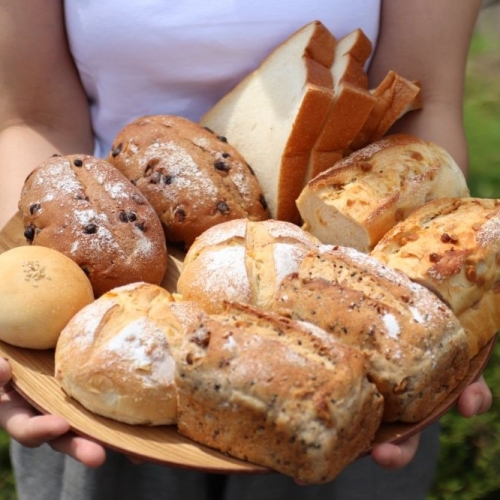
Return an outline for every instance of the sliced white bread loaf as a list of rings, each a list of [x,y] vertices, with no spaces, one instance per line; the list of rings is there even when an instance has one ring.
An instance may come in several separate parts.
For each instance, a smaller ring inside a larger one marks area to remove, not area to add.
[[[377,87],[371,91],[375,99],[375,103],[366,121],[356,137],[351,143],[350,148],[353,151],[360,149],[371,143],[375,142],[382,138],[394,123],[404,114],[409,111],[419,109],[422,105],[419,83],[410,81],[393,71],[389,71],[387,75]]]
[[[231,92],[227,94],[201,119],[200,123],[227,139],[243,156],[255,172],[261,185],[269,207],[271,217],[292,222],[299,222],[295,200],[303,187],[310,152],[322,128],[332,101],[332,76],[330,70],[334,55],[336,40],[321,22],[315,21],[305,26],[276,48],[257,69],[241,81]]]
[[[357,29],[338,41],[335,51],[334,61],[331,68],[333,83],[333,100],[327,117],[322,130],[311,152],[306,180],[308,181],[331,166],[344,156],[345,152],[359,133],[375,105],[376,99],[368,89],[368,81],[364,66],[372,50],[372,43],[361,30]]]
[[[399,221],[404,219],[413,209],[432,199],[447,197],[463,197],[469,194],[464,175],[449,153],[438,145],[404,134],[390,135],[350,155],[319,175],[306,185],[296,202],[304,223],[303,228],[309,231],[324,243],[348,246],[364,252],[370,251],[382,236]]]

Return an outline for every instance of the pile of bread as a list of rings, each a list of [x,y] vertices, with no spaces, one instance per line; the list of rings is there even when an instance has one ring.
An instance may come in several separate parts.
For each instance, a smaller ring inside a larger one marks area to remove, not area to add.
[[[86,155],[55,156],[36,168],[26,181],[19,204],[29,245],[0,255],[0,269],[9,269],[9,310],[1,311],[3,340],[31,349],[55,347],[56,377],[64,390],[90,411],[134,425],[177,425],[179,432],[200,443],[312,484],[329,481],[367,449],[382,423],[421,421],[454,390],[468,372],[470,360],[493,338],[500,325],[500,201],[471,198],[463,175],[451,156],[438,145],[403,135],[381,137],[402,113],[419,107],[419,86],[391,72],[376,90],[367,90],[364,66],[372,48],[360,29],[338,41],[317,21],[292,35],[197,124],[173,115],[140,117],[119,131],[108,159],[102,160]],[[164,289],[169,248],[180,244],[186,252],[176,286]],[[44,291],[50,284],[50,296],[65,303],[56,313],[45,314],[43,329],[32,319],[45,310]],[[76,274],[70,292],[57,286],[67,278],[65,259]],[[26,306],[22,317],[11,318],[12,297]],[[32,337],[50,337],[48,341],[36,343]],[[87,291],[73,300],[76,289]]]

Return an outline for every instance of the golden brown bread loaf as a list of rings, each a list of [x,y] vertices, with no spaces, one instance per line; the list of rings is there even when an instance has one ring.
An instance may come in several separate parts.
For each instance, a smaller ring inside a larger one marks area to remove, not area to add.
[[[210,227],[219,223],[238,218],[248,218],[252,220],[260,220],[268,218],[267,204],[257,179],[243,157],[222,137],[216,135],[207,129],[182,117],[166,115],[141,116],[125,126],[116,136],[109,160],[116,167],[140,189],[155,209],[164,226],[168,241],[183,242],[187,249],[197,236]]]
[[[233,301],[267,307],[279,284],[285,275],[296,270],[301,259],[310,250],[321,244],[318,240],[297,226],[287,222],[270,219],[265,221],[253,221],[238,219],[210,228],[198,237],[185,256],[183,267],[177,283],[177,291],[182,295],[183,299],[197,302],[209,313],[221,312],[224,308],[224,301]]]
[[[429,288],[450,306],[466,329],[470,343],[469,354],[472,358],[494,335],[500,327],[500,200],[472,198],[448,198],[429,202],[413,212],[384,236],[372,251],[372,255],[387,265],[404,272],[412,279]]]
[[[167,251],[164,233],[158,217],[144,195],[107,161],[83,155],[54,156],[37,167],[26,179],[20,197],[19,206],[23,219],[26,240],[31,244],[53,248],[70,257],[84,270],[91,282],[96,296],[118,286],[137,281],[144,281],[159,285],[165,275],[167,264]]]
[[[200,310],[192,303],[175,303],[170,293],[158,286],[144,283],[134,283],[111,290],[76,314],[64,329],[59,338],[55,353],[55,376],[65,392],[91,411],[100,415],[131,424],[157,425],[175,423],[177,415],[177,406],[174,376],[176,353],[191,322],[196,321]]]
[[[352,154],[311,180],[302,191],[296,202],[304,223],[304,229],[309,231],[324,243],[352,247],[367,253],[387,231],[397,222],[404,219],[410,211],[431,199],[450,196],[457,197],[467,196],[469,192],[463,174],[451,156],[442,148],[437,145],[408,135],[399,134],[387,137]]]
[[[359,350],[340,344],[324,332],[310,324],[296,322],[252,307],[233,304],[223,315],[207,315],[189,335],[181,348],[176,375],[179,400],[178,423],[179,431],[192,439],[235,457],[263,465],[308,483],[320,483],[330,481],[346,466],[368,448],[380,423],[383,399],[366,376],[365,358]]]
[[[84,272],[68,257],[50,248],[28,245],[13,248],[0,255],[0,339],[13,345],[33,349],[45,349],[54,348],[61,331],[74,314],[94,300],[92,286]]]
[[[367,355],[369,362],[369,375],[384,398],[384,422],[397,421],[416,422],[422,419],[444,399],[468,372],[467,338],[463,329],[453,313],[426,288],[414,283],[404,275],[382,264],[374,258],[350,248],[326,246],[305,256],[298,271],[284,279],[271,307],[275,311],[294,319],[309,321],[324,329],[340,341],[359,348]]]

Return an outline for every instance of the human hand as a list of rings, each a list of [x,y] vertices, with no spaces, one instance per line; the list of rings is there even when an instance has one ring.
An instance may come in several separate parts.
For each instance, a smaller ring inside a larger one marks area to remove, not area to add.
[[[372,458],[382,467],[389,469],[396,469],[401,468],[408,464],[414,457],[418,448],[420,437],[420,433],[398,444],[383,443],[374,447],[371,454]],[[482,376],[478,381],[473,383],[466,387],[460,396],[457,403],[457,409],[462,416],[468,418],[487,412],[491,406],[492,402],[492,394]]]
[[[66,454],[90,467],[97,467],[104,463],[106,456],[105,449],[100,445],[88,439],[77,436],[70,431],[69,423],[61,417],[54,415],[41,415],[32,407],[11,387],[10,382],[12,375],[10,364],[0,356],[0,426],[15,440],[27,447],[37,447],[47,442],[54,450]]]

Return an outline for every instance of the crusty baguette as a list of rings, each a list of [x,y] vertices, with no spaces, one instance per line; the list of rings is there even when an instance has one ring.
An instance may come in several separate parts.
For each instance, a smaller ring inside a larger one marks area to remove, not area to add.
[[[384,265],[374,258],[350,248],[328,246],[312,252],[303,259],[298,272],[285,278],[272,304],[272,310],[296,320],[309,321],[329,332],[340,341],[358,347],[369,357],[369,375],[384,398],[384,420],[389,422],[397,420],[415,422],[423,418],[442,401],[466,374],[468,367],[468,344],[465,332],[451,310],[426,288],[412,282],[408,277]]]
[[[305,174],[310,151],[322,127],[332,100],[332,77],[330,72],[336,40],[321,22],[315,21],[302,28],[274,50],[257,69],[247,76],[202,117],[200,123],[227,139],[243,156],[255,172],[263,190],[272,217],[298,223],[298,213],[294,202],[304,184]]]
[[[411,210],[431,199],[450,196],[463,197],[469,194],[464,176],[452,157],[441,146],[407,135],[399,134],[385,137],[379,141],[353,153],[319,175],[307,184],[296,201],[304,223],[304,228],[326,243],[353,247],[364,252],[370,251],[381,237],[398,221],[404,219]]]
[[[405,273],[414,280],[428,287],[450,306],[459,319],[463,321],[470,340],[469,356],[473,357],[484,344],[490,340],[500,327],[500,224],[500,200],[472,198],[444,198],[428,202],[410,214],[406,220],[400,222],[382,238],[372,251],[372,255],[384,263]]]
[[[344,153],[359,133],[376,102],[376,98],[369,92],[366,72],[364,66],[371,53],[372,45],[362,30],[358,29],[350,33],[337,42],[335,52],[334,61],[331,67],[333,82],[333,98],[331,106],[321,132],[313,147],[306,176],[306,182],[331,166],[342,157]]]
[[[357,349],[344,346],[313,325],[294,321],[250,307],[239,307],[235,304],[223,314],[207,316],[188,336],[181,349],[176,375],[178,394],[178,431],[194,440],[235,457],[269,467],[284,474],[309,483],[323,483],[331,480],[346,466],[368,448],[381,422],[382,400],[373,383],[368,381],[364,355]]]
[[[281,280],[287,274],[297,270],[300,261],[305,254],[320,244],[319,240],[297,226],[287,222],[274,220],[254,221],[240,219],[220,224],[211,228],[198,237],[185,256],[183,267],[177,283],[177,289],[184,299],[197,302],[209,313],[221,312],[224,307],[224,301],[236,301],[264,307],[268,306]]]
[[[418,82],[412,82],[393,71],[389,71],[386,76],[382,81],[372,92],[376,100],[371,112],[361,130],[351,144],[349,149],[355,151],[381,139],[394,123],[406,112],[413,109],[417,109],[421,105],[420,90],[420,86]]]

